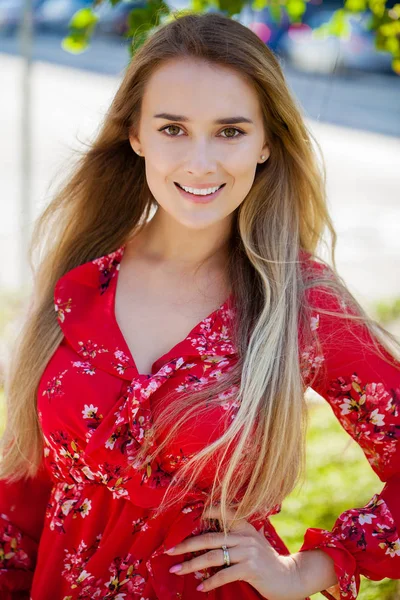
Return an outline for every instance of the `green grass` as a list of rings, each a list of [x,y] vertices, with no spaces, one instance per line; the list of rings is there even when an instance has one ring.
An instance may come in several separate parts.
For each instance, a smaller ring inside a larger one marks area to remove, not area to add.
[[[307,458],[306,481],[304,485],[295,489],[284,501],[280,513],[271,517],[271,522],[291,552],[297,552],[302,545],[306,529],[312,527],[331,530],[338,516],[347,509],[363,507],[375,493],[379,493],[384,485],[371,468],[361,449],[342,428],[327,403],[311,405],[309,427],[307,437]],[[385,579],[380,582],[374,582],[362,577],[359,598],[363,600],[400,600],[400,588],[399,581]],[[312,596],[313,600],[324,600],[324,596],[318,593]]]

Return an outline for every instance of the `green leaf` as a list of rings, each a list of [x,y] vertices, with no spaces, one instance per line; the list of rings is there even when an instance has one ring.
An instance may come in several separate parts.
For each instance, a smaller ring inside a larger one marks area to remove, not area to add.
[[[170,10],[167,4],[162,0],[152,0],[143,8],[134,8],[129,14],[127,19],[128,29],[128,37],[134,36],[139,34],[139,28],[142,33],[151,29],[159,24],[162,18],[170,14]]]
[[[319,27],[313,30],[313,36],[317,39],[324,39],[330,35],[335,37],[344,38],[349,38],[351,31],[351,26],[348,19],[348,13],[343,9],[337,9],[333,14],[331,18],[328,22],[323,24]]]
[[[227,14],[229,16],[235,15],[240,13],[242,10],[245,3],[245,0],[219,0],[219,6],[220,10]]]
[[[207,0],[192,0],[191,5],[192,10],[195,12],[204,12],[208,4]]]
[[[372,12],[376,15],[378,16],[382,16],[385,12],[385,0],[369,0],[369,7]]]
[[[135,29],[144,25],[149,25],[150,14],[148,8],[145,8],[137,8],[132,10],[129,14],[127,20],[128,25],[130,29]]]
[[[251,3],[251,8],[256,11],[260,11],[267,7],[268,5],[268,0],[254,0],[252,4]]]
[[[85,8],[77,11],[73,16],[69,24],[69,28],[80,29],[87,29],[94,28],[99,18],[92,10],[91,8]]]
[[[300,20],[306,9],[306,2],[303,0],[288,0],[286,7],[287,12],[291,20]]]
[[[61,44],[63,49],[68,52],[76,54],[81,53],[87,49],[92,35],[99,18],[92,10],[91,8],[84,8],[76,12],[71,19],[69,25],[69,34],[63,39]]]
[[[354,13],[365,11],[367,7],[367,0],[346,0],[344,6],[345,10],[349,11],[350,12],[356,12]]]
[[[394,36],[398,33],[400,33],[400,24],[394,21],[390,23],[386,23],[380,26],[379,29],[382,34],[387,37]]]
[[[61,45],[65,51],[75,54],[79,54],[83,52],[87,49],[89,45],[89,41],[88,36],[83,35],[79,36],[71,34],[62,39]]]
[[[400,47],[400,42],[398,38],[394,36],[387,38],[386,45],[386,50],[394,55],[399,51]]]

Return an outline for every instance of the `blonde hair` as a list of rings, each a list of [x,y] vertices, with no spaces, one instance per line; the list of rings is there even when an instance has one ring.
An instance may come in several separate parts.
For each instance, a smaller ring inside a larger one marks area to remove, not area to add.
[[[36,396],[41,374],[62,339],[53,304],[54,283],[70,269],[117,249],[140,230],[157,204],[146,182],[144,161],[133,153],[129,141],[129,130],[137,133],[144,87],[154,71],[166,60],[189,58],[229,67],[248,80],[258,96],[263,116],[265,135],[272,152],[267,162],[258,165],[250,192],[234,214],[228,271],[237,310],[233,337],[238,351],[238,362],[223,378],[188,394],[181,394],[155,417],[153,433],[168,432],[153,454],[145,443],[136,458],[144,467],[168,445],[184,421],[194,414],[200,414],[221,401],[220,394],[232,386],[237,386],[238,412],[222,436],[190,458],[176,473],[187,491],[195,484],[207,462],[215,461],[215,478],[206,508],[218,500],[222,507],[222,526],[227,528],[225,507],[235,508],[238,519],[269,512],[291,492],[304,472],[307,414],[298,339],[299,324],[308,337],[306,289],[321,284],[335,296],[346,297],[356,310],[345,318],[361,320],[387,349],[397,353],[396,339],[365,314],[337,274],[334,259],[336,236],[328,211],[325,194],[325,165],[319,164],[300,111],[289,91],[278,61],[268,47],[249,29],[238,22],[215,13],[178,15],[155,31],[134,56],[98,134],[69,177],[35,224],[30,253],[44,251],[35,274],[31,308],[16,344],[6,383],[8,418],[2,445],[3,459],[0,466],[0,477],[13,480],[35,475],[43,456],[43,437],[37,416]],[[311,277],[301,267],[300,252],[314,257],[327,232],[329,236],[332,266]],[[170,484],[160,510],[167,506]]]

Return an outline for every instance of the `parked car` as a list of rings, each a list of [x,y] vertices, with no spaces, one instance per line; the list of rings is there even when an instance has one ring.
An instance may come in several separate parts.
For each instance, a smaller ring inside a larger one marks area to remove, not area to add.
[[[127,30],[127,18],[132,8],[146,5],[146,0],[141,3],[123,0],[113,7],[108,1],[103,2],[98,6],[93,8],[93,4],[91,0],[43,0],[43,4],[37,12],[37,23],[40,29],[45,30],[67,32],[69,24],[74,14],[79,10],[86,7],[92,7],[99,18],[96,28],[97,33],[119,35],[123,35]]]
[[[280,20],[275,20],[272,16],[270,8],[268,6],[260,11],[251,11],[250,16],[248,13],[248,8],[244,7],[241,17],[241,21],[258,35],[268,46],[273,52],[278,52],[280,47],[281,41],[285,36],[291,26],[289,18],[285,10],[282,10],[282,15]],[[307,2],[305,11],[303,15],[303,21],[308,19],[320,8],[311,2]]]
[[[55,32],[58,31],[65,33],[67,32],[69,23],[74,14],[80,9],[91,6],[92,4],[91,0],[44,0],[43,2],[36,12],[36,17],[37,27],[42,30]]]
[[[334,10],[320,10],[312,15],[300,25],[291,25],[282,37],[279,44],[279,53],[293,66],[301,71],[319,73],[331,73],[335,71],[343,71],[356,69],[366,71],[392,73],[392,58],[390,53],[379,51],[374,47],[374,33],[368,30],[366,26],[370,13],[366,11],[362,13],[347,16],[350,27],[350,34],[348,38],[341,38],[330,36],[324,39],[317,38],[312,31],[332,18]]]

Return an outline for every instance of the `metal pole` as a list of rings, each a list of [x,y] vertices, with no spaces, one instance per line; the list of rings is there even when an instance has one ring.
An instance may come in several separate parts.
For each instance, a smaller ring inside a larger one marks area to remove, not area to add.
[[[33,11],[32,0],[24,0],[23,14],[20,29],[20,45],[23,64],[21,88],[21,109],[20,138],[21,142],[20,147],[21,151],[20,170],[20,196],[19,233],[20,237],[19,252],[19,284],[25,286],[28,282],[29,272],[27,258],[27,254],[30,235],[31,217],[31,200],[30,196],[31,188],[31,146],[32,142],[31,127],[31,74],[32,58],[33,36]]]

